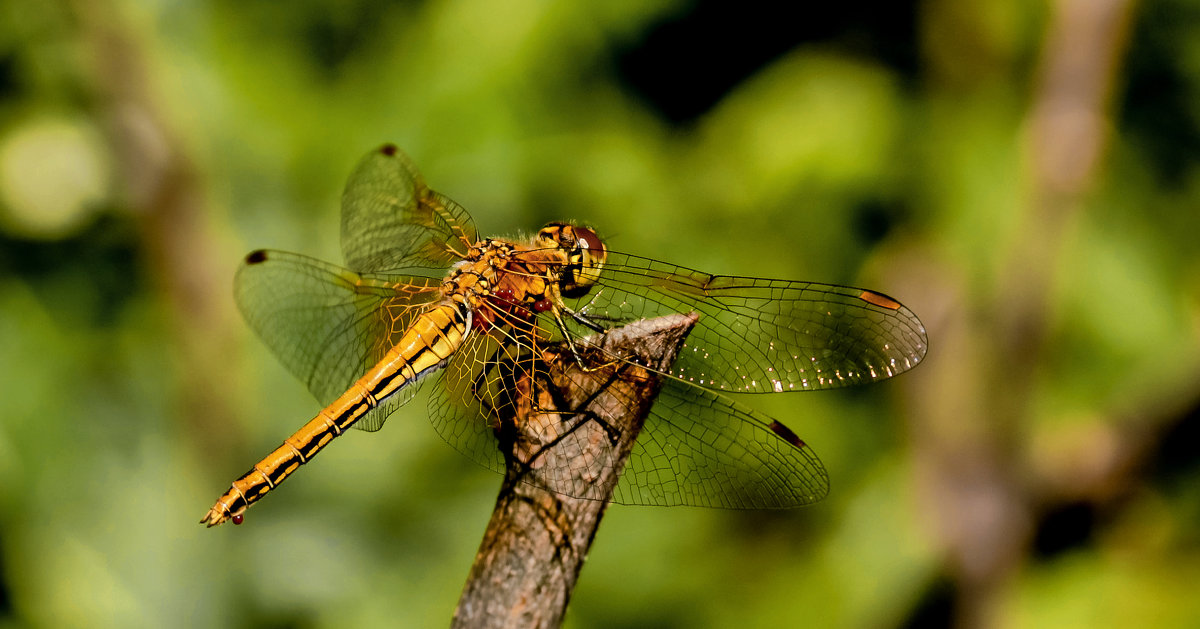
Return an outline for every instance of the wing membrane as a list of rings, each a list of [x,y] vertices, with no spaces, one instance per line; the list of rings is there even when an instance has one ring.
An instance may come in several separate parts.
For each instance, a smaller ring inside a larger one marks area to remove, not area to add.
[[[614,495],[614,503],[645,505],[683,505],[740,509],[789,508],[820,501],[828,492],[828,478],[824,467],[810,448],[779,423],[740,405],[721,394],[668,379],[656,400],[649,417],[635,443]]]
[[[712,390],[755,393],[835,388],[884,379],[912,368],[925,356],[927,340],[923,325],[911,311],[886,295],[863,289],[796,281],[712,275],[642,257],[611,253],[597,285],[574,306],[581,314],[598,321],[624,322],[671,313],[698,312],[701,316],[671,374],[686,382]]]
[[[625,466],[612,499],[619,504],[672,506],[683,505],[725,508],[786,508],[816,502],[828,492],[827,472],[810,448],[779,423],[741,406],[721,394],[669,379],[658,397]],[[506,464],[496,441],[496,427],[501,425],[501,417],[521,416],[539,395],[534,389],[561,376],[562,365],[535,361],[536,353],[512,337],[503,341],[480,335],[451,360],[439,381],[439,391],[430,398],[430,418],[436,430],[450,445],[483,466],[503,474]],[[593,420],[581,415],[549,419],[545,432],[534,438],[542,444],[554,442],[556,448],[588,452],[588,456],[562,458],[572,469],[550,469],[539,465],[538,479],[553,491],[578,498],[603,499],[595,484],[579,484],[578,465],[588,466],[584,477],[593,478],[618,464],[612,459],[594,459],[595,451],[586,446],[591,435],[576,424]],[[527,425],[520,432],[538,431]]]
[[[252,252],[245,260],[235,277],[235,301],[248,323],[289,371],[298,378],[323,405],[329,404],[344,392],[370,367],[379,361],[426,304],[439,298],[439,279],[395,275],[361,274],[301,255],[272,250]],[[367,430],[377,429],[389,413],[412,396],[416,389],[411,385],[368,415],[355,426]]]
[[[537,354],[531,338],[550,339],[555,329],[548,318],[532,319],[532,323],[508,313],[497,313],[497,320],[517,324],[515,328],[495,329],[489,334],[477,333],[472,335],[450,360],[439,378],[438,391],[429,398],[429,418],[439,435],[453,447],[481,465],[496,472],[505,473],[505,462],[496,438],[496,429],[501,423],[501,417],[511,417],[519,412],[521,405],[531,403],[530,382],[547,380],[546,364],[534,358]]]
[[[342,196],[342,249],[348,267],[363,272],[390,272],[420,269],[444,269],[462,258],[477,239],[474,223],[466,211],[453,201],[427,187],[423,178],[405,154],[392,145],[386,145],[364,156],[351,175]]]

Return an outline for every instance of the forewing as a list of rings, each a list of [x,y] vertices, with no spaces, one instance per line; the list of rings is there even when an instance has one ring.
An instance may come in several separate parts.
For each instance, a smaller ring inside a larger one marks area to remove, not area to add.
[[[439,280],[420,277],[356,273],[303,255],[262,249],[249,254],[235,276],[235,300],[246,321],[284,365],[324,406],[334,401],[386,353],[421,310],[423,306],[439,298]],[[416,389],[411,386],[386,401],[358,422],[356,428],[376,430],[391,411],[410,398]]]
[[[462,258],[477,239],[474,223],[465,210],[453,201],[429,189],[415,167],[404,153],[392,145],[385,145],[363,157],[350,176],[342,197],[342,247],[347,266],[361,272],[387,272],[422,269],[445,269]]]
[[[600,282],[573,306],[583,315],[606,326],[671,313],[699,312],[700,318],[671,372],[681,380],[709,389],[731,392],[775,392],[835,388],[885,379],[914,367],[926,355],[927,339],[923,325],[909,309],[887,295],[864,289],[795,281],[711,275],[641,257],[612,253],[603,269]]]

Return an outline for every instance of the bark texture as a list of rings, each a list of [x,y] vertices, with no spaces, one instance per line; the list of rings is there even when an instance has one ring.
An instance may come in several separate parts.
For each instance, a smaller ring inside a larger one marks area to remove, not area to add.
[[[500,439],[508,465],[502,489],[453,619],[452,627],[545,628],[560,626],[575,583],[621,470],[663,381],[655,372],[665,370],[673,362],[697,318],[693,313],[640,321],[607,333],[601,341],[602,351],[582,354],[582,369],[569,348],[559,345],[542,350],[547,368],[537,381],[513,383],[533,389],[526,398],[537,404],[517,408],[511,429],[516,433]],[[598,499],[574,498],[547,488],[570,488],[572,494],[602,497]],[[628,357],[628,362],[606,363],[598,355]]]

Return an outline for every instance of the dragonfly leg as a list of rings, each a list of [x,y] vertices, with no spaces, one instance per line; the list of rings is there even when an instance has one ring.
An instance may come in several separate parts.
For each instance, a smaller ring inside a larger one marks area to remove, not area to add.
[[[569,308],[565,306],[561,306],[561,309],[569,315],[576,321],[582,325],[598,333],[604,333],[608,330],[597,323],[590,317],[582,313]]]
[[[580,352],[576,344],[576,340],[570,332],[562,315],[564,311],[576,321],[600,334],[605,334],[607,330],[581,313],[572,310],[563,306],[553,309],[553,315],[566,344],[578,368],[585,372],[597,371],[621,362],[619,358],[615,358],[589,367],[585,365]]]

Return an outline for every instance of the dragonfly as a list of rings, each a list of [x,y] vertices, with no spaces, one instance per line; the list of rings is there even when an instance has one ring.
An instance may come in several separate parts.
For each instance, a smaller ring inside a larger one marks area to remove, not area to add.
[[[698,319],[673,365],[623,468],[613,495],[601,497],[575,485],[551,486],[558,493],[625,504],[699,506],[744,509],[788,508],[817,502],[828,493],[828,474],[809,446],[785,425],[742,404],[745,394],[823,390],[881,381],[913,368],[926,356],[927,335],[918,317],[898,301],[874,290],[799,281],[708,274],[646,257],[610,250],[593,228],[569,222],[549,223],[530,238],[481,238],[465,208],[429,188],[407,155],[389,143],[364,156],[351,174],[342,197],[341,240],[346,268],[282,250],[257,250],[246,256],[235,277],[235,300],[247,323],[325,408],[230,486],[200,521],[208,526],[243,521],[245,511],[350,428],[374,432],[421,388],[433,383],[427,413],[437,432],[454,447],[486,467],[502,472],[506,461],[497,441],[505,410],[520,393],[513,390],[514,364],[538,370],[539,349],[558,342],[582,352],[615,326],[658,316],[695,313]]]

